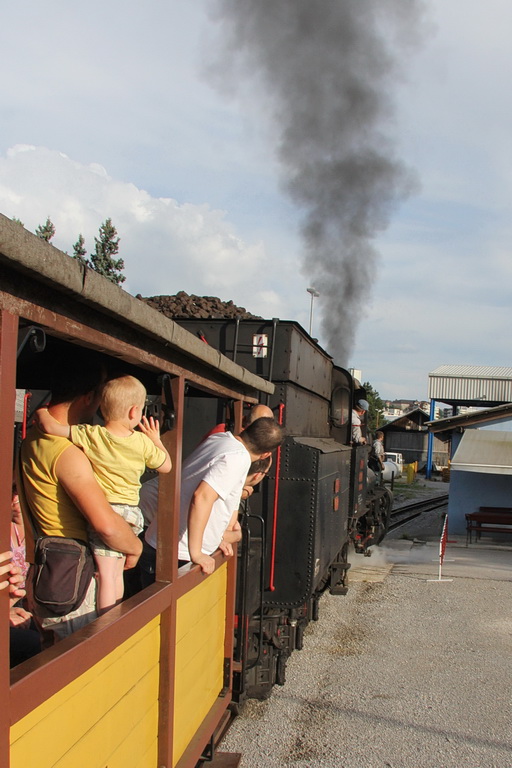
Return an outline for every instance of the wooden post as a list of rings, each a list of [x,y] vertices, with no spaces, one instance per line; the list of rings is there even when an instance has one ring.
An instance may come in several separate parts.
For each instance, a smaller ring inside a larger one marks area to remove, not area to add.
[[[13,430],[15,406],[15,400],[18,317],[2,309],[0,313],[0,476],[2,480],[0,487],[0,553],[10,549],[10,518],[13,465]],[[0,730],[0,764],[6,768],[10,765],[10,705],[9,623],[8,619],[9,601],[8,588],[0,592],[0,699],[3,703]]]

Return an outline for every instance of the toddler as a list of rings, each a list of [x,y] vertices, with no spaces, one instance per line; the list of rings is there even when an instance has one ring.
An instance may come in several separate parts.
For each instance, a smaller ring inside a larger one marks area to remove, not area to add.
[[[127,521],[137,536],[143,530],[143,518],[139,505],[140,478],[146,467],[165,474],[171,470],[171,459],[160,438],[160,429],[157,420],[142,415],[146,400],[146,390],[142,383],[132,376],[127,375],[111,380],[104,385],[100,405],[104,426],[83,424],[72,426],[62,425],[50,415],[47,409],[40,409],[37,414],[40,429],[49,434],[68,438],[84,451],[91,463],[97,480],[113,509]],[[93,530],[89,530],[89,539],[96,563],[98,574],[98,592],[97,601],[98,613],[103,613],[121,600],[124,592],[123,574],[125,559],[124,555],[108,547]],[[140,431],[134,431],[137,425]]]

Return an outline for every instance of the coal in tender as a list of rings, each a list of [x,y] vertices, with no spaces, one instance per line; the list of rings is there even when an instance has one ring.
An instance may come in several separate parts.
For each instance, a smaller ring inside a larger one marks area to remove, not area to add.
[[[174,295],[163,295],[148,297],[143,297],[138,293],[136,298],[146,303],[168,317],[175,320],[192,318],[205,319],[261,319],[261,317],[248,312],[245,308],[236,306],[232,300],[225,302],[218,297],[190,295],[183,290]]]

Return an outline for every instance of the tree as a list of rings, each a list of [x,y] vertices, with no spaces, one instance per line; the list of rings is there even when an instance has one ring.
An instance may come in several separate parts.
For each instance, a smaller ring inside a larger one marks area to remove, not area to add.
[[[112,225],[112,221],[109,217],[99,228],[99,238],[95,237],[95,253],[91,255],[89,264],[94,270],[108,279],[115,284],[119,285],[124,282],[126,278],[122,273],[124,266],[124,259],[114,259],[119,250],[119,239],[116,228]]]
[[[55,227],[48,216],[45,224],[37,226],[35,233],[39,238],[44,240],[47,242],[51,241],[55,234]]]
[[[11,220],[16,223],[23,227],[24,227],[24,223],[18,218],[13,216]]]
[[[89,266],[89,262],[86,256],[85,241],[83,236],[80,232],[77,242],[73,246],[73,257],[83,266]]]
[[[366,396],[369,406],[367,418],[367,425],[369,430],[373,433],[382,427],[386,422],[382,415],[383,411],[385,410],[385,406],[379,394],[372,386],[369,382],[365,382],[363,386],[366,391]]]

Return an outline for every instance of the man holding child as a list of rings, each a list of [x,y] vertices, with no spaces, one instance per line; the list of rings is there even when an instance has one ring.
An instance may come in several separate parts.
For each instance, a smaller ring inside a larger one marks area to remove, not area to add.
[[[34,425],[28,432],[21,449],[21,476],[18,488],[22,502],[27,534],[27,560],[34,564],[34,553],[30,533],[34,525],[37,536],[63,537],[88,542],[88,524],[109,547],[124,554],[127,568],[133,567],[140,556],[142,545],[128,523],[112,509],[96,480],[91,464],[83,451],[66,438],[44,433]],[[48,408],[49,414],[61,424],[68,426],[91,422],[100,404],[104,372],[96,357],[89,358],[82,349],[79,355],[69,353],[67,375],[57,382],[52,391],[52,398]],[[33,600],[33,581],[35,570],[32,566],[27,581],[27,596],[31,610],[49,645],[86,625],[97,617],[96,602],[96,578],[91,578],[84,600],[76,610],[59,617]]]

